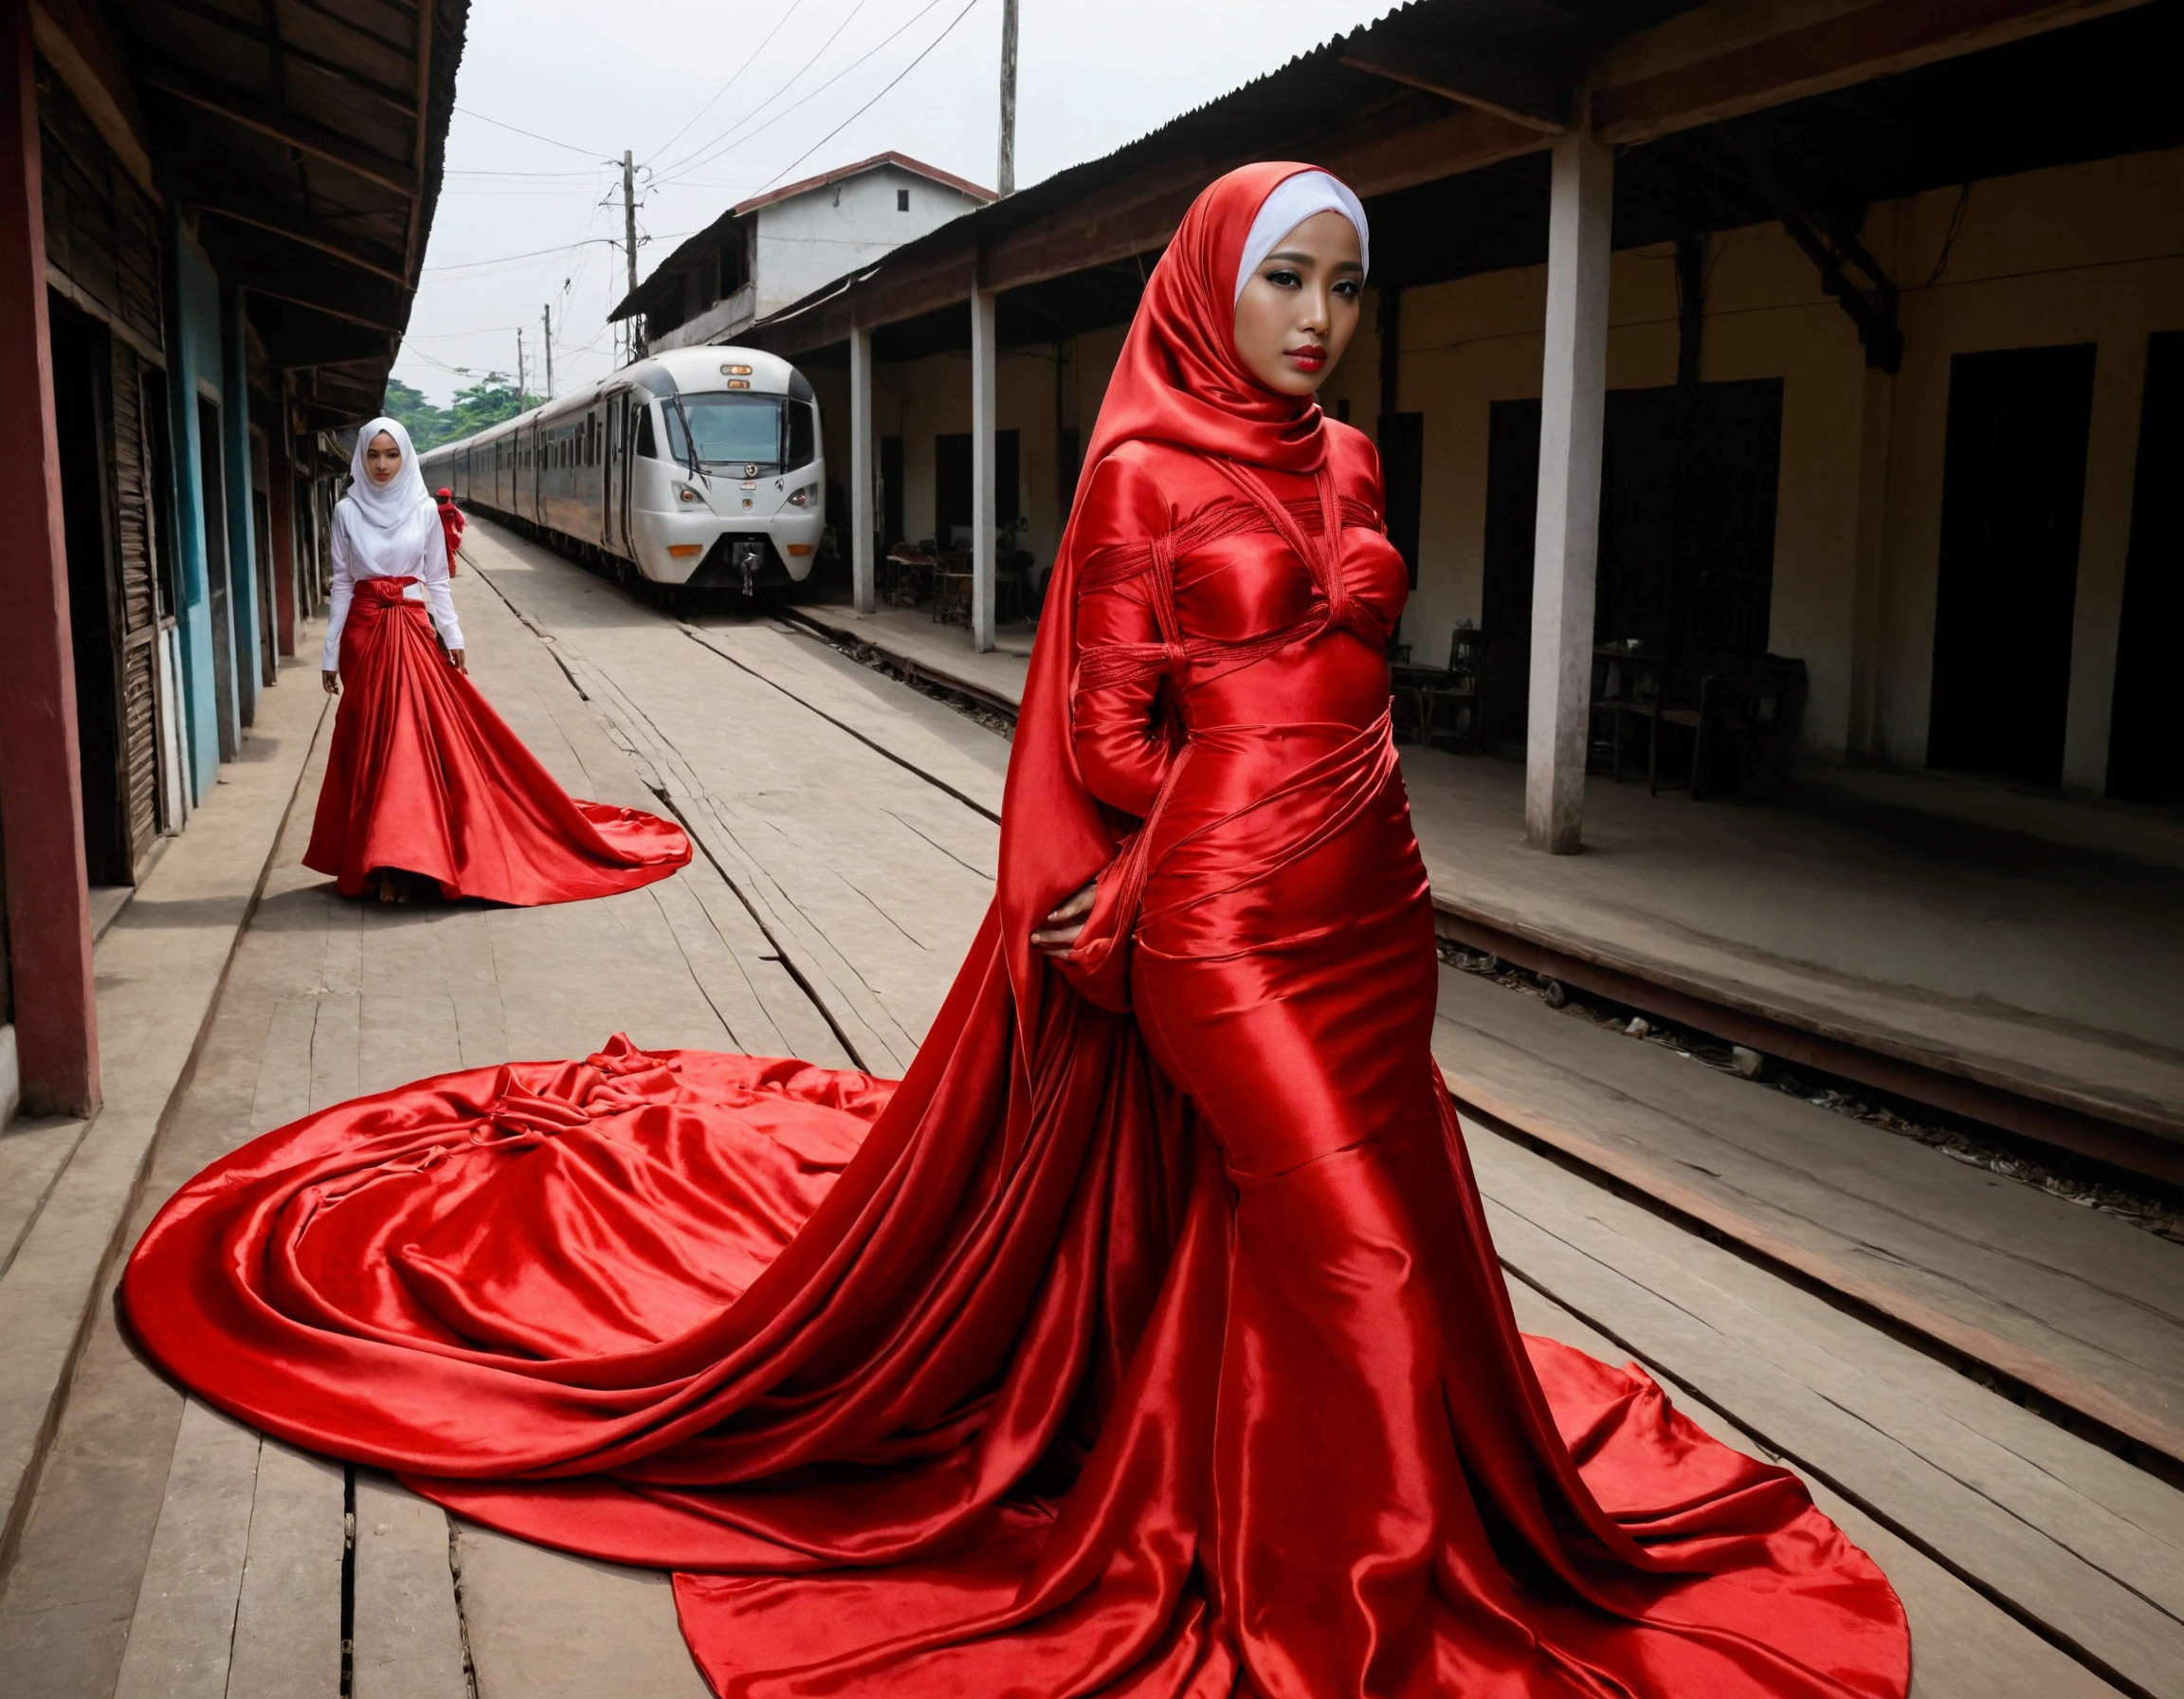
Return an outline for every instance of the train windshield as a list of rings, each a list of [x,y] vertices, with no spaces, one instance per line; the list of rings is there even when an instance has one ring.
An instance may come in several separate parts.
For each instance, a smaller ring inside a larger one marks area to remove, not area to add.
[[[682,394],[681,411],[671,403],[662,409],[672,459],[687,463],[693,437],[698,459],[704,465],[756,464],[773,466],[781,459],[781,399],[777,396],[738,393],[702,393]],[[688,422],[689,438],[684,437],[684,415]]]

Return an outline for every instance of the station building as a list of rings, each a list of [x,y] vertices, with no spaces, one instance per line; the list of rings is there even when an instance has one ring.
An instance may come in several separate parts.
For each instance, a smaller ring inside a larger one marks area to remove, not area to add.
[[[642,345],[653,352],[734,339],[757,320],[771,316],[843,275],[865,267],[898,247],[995,199],[992,191],[892,151],[755,194],[730,208],[714,223],[679,245],[609,315],[613,321],[642,319]]]
[[[992,387],[991,424],[1020,468],[995,516],[1049,560],[1074,487],[1073,449],[1093,418],[1141,279],[1194,185],[1249,157],[1299,156],[1344,173],[1366,193],[1375,244],[1366,327],[1323,396],[1329,409],[1381,440],[1392,529],[1417,579],[1401,638],[1415,658],[1443,657],[1461,620],[1529,668],[1542,380],[1580,384],[1601,453],[1594,621],[1572,636],[1799,658],[1810,678],[1796,736],[1811,758],[1977,770],[2157,803],[2184,800],[2176,741],[2157,732],[2160,629],[2177,618],[2177,441],[2184,270],[2184,111],[2156,84],[2184,46],[2184,9],[2173,5],[1982,4],[1969,9],[1834,4],[1567,7],[1585,26],[1525,30],[1481,8],[1424,0],[1122,150],[964,219],[755,329],[749,339],[836,371],[833,449],[846,460],[851,338],[871,343],[870,409],[877,543],[932,537],[949,506],[939,470]],[[1569,322],[1551,327],[1550,220],[1564,201],[1581,223]],[[982,311],[997,316],[991,373],[974,378]],[[1523,742],[1528,688],[1493,732]]]
[[[86,1114],[100,1102],[91,959],[94,931],[211,791],[222,763],[243,758],[259,703],[324,594],[324,532],[346,460],[335,434],[375,411],[415,287],[435,201],[467,9],[464,0],[393,0],[360,8],[282,7],[243,13],[174,0],[0,0],[6,118],[0,191],[0,390],[10,424],[0,490],[15,534],[0,559],[0,1108]]]
[[[1945,7],[1853,0],[1576,0],[1552,9],[1420,0],[1145,137],[944,226],[757,323],[739,338],[799,361],[822,395],[831,468],[848,468],[853,603],[870,618],[897,547],[965,545],[971,651],[1025,644],[1014,596],[1053,559],[1090,428],[1143,281],[1192,198],[1219,172],[1256,158],[1300,158],[1338,172],[1365,197],[1374,239],[1364,325],[1322,399],[1380,446],[1391,532],[1415,584],[1392,659],[1462,702],[1424,735],[1479,758],[1450,759],[1413,741],[1405,765],[1447,930],[1506,959],[1672,1004],[1716,962],[1692,1018],[1847,1073],[1861,1065],[1985,1120],[2183,1178],[2184,1124],[2166,1085],[2118,1083],[2157,1052],[2175,1066],[2184,983],[2138,944],[2175,936],[2176,904],[2065,923],[2063,887],[2177,862],[2184,751],[2167,709],[2168,651],[2184,618],[2184,110],[2167,82],[2184,53],[2181,0],[1969,0]],[[1473,898],[1504,835],[1558,855],[1589,846],[1587,771],[1671,794],[1752,787],[1794,770],[1901,811],[1906,823],[1870,887],[1947,889],[1940,835],[2002,823],[1969,851],[1985,866],[2103,846],[2056,886],[2054,910],[1944,928],[1935,902],[1818,912],[1748,812],[1637,813],[1614,791],[1615,855],[1590,877],[1505,862],[1500,911]],[[1644,864],[1664,898],[1645,953],[1601,942],[1633,912],[1609,881]],[[2067,1066],[2028,1061],[2055,1021],[2087,1041]],[[2046,943],[2068,935],[2085,960],[2053,973]],[[1750,992],[1763,952],[1781,995]],[[1916,938],[1892,919],[1924,908]]]

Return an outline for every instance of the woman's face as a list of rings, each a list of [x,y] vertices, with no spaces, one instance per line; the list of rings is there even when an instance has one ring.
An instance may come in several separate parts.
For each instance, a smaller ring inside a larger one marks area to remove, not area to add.
[[[367,447],[365,460],[367,472],[376,485],[385,485],[391,482],[399,471],[402,462],[401,450],[390,432],[382,431],[374,436]]]
[[[1306,397],[1316,393],[1340,358],[1356,328],[1364,273],[1356,229],[1340,212],[1327,210],[1303,221],[1278,243],[1247,282],[1235,309],[1234,337],[1239,358],[1261,383],[1281,393]]]

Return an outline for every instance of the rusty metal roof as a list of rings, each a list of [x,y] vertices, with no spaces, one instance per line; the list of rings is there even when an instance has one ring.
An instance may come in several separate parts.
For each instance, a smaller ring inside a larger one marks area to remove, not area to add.
[[[436,202],[468,10],[467,0],[275,0],[240,6],[229,0],[118,0],[112,10],[150,136],[159,191],[197,213],[197,235],[224,279],[246,289],[248,314],[275,365],[303,369],[314,427],[358,421],[377,411],[414,295]]]

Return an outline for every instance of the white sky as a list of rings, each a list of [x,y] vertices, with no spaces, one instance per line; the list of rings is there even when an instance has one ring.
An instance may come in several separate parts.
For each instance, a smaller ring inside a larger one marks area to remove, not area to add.
[[[990,187],[995,175],[1000,0],[477,0],[472,9],[446,155],[447,173],[397,375],[443,405],[465,380],[455,369],[513,371],[519,325],[535,386],[542,305],[554,304],[555,390],[605,375],[614,341],[604,314],[625,290],[619,155],[628,147],[639,162],[640,274],[741,197],[892,148]],[[1395,0],[1020,0],[1017,187],[1106,152],[1392,9]],[[564,143],[530,139],[486,119]]]

